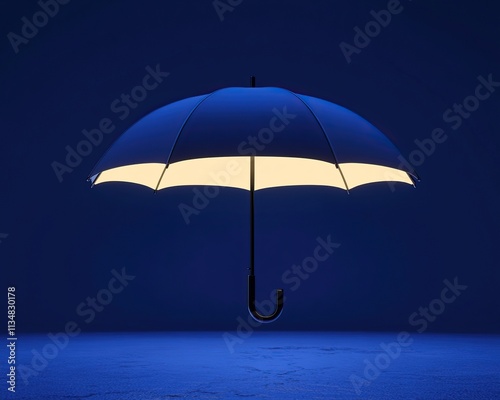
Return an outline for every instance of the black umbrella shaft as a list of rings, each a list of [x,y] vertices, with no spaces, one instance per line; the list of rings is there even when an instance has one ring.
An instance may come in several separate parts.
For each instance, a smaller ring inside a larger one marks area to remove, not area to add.
[[[254,189],[255,183],[254,185],[255,179],[255,160],[253,155],[250,158],[250,260],[249,275],[254,277],[254,252],[255,254],[254,247]]]

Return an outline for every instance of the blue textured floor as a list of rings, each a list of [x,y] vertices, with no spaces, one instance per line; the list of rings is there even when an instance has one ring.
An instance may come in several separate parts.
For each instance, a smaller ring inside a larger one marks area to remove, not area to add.
[[[351,380],[353,374],[365,379],[364,371],[366,364],[385,361],[380,344],[394,342],[398,333],[370,334],[293,332],[289,333],[266,333],[255,331],[251,336],[234,346],[234,353],[230,352],[220,332],[184,333],[83,334],[71,339],[67,347],[40,369],[37,376],[30,376],[27,386],[18,372],[16,394],[7,392],[5,382],[1,398],[32,399],[166,399],[176,398],[197,399],[360,399],[500,399],[500,336],[450,335],[412,335],[413,344],[406,348],[374,379],[368,378],[357,394]],[[18,338],[17,362],[31,368],[33,350],[40,352],[49,341],[46,335],[29,335]],[[2,361],[2,373],[7,369]]]

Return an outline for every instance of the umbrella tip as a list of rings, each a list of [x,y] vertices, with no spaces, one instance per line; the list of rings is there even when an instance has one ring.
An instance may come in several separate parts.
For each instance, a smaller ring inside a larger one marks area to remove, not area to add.
[[[251,82],[251,87],[256,87],[256,80],[255,76],[251,76],[250,80]]]

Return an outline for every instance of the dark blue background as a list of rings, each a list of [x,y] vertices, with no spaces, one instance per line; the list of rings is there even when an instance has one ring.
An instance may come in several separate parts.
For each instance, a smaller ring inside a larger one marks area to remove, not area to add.
[[[18,331],[61,331],[67,321],[75,320],[87,331],[118,330],[236,329],[238,315],[246,319],[246,269],[248,261],[248,192],[226,189],[186,226],[177,205],[193,201],[192,188],[177,188],[152,195],[148,189],[120,183],[91,189],[85,179],[99,157],[120,134],[140,118],[164,104],[224,87],[248,85],[248,75],[255,74],[260,86],[278,86],[338,103],[365,117],[395,142],[405,156],[416,148],[413,140],[428,138],[434,128],[443,128],[450,137],[417,169],[422,179],[416,190],[401,184],[393,193],[385,183],[356,189],[350,194],[331,188],[290,188],[258,192],[256,200],[256,269],[260,299],[279,286],[284,271],[313,253],[316,237],[330,236],[342,246],[292,293],[285,285],[287,301],[282,319],[264,329],[408,330],[408,316],[440,295],[444,279],[457,279],[469,288],[429,326],[429,331],[472,332],[499,332],[498,207],[498,162],[500,93],[494,92],[457,131],[441,119],[445,110],[474,92],[479,74],[500,80],[498,5],[496,1],[403,1],[404,10],[348,64],[339,47],[341,41],[352,43],[355,26],[363,27],[371,18],[369,11],[386,8],[386,1],[244,1],[220,21],[210,1],[128,1],[84,2],[72,0],[15,55],[6,36],[9,31],[20,33],[22,16],[31,17],[40,7],[33,1],[10,2],[3,4],[0,76],[1,126],[0,184],[1,188],[0,232],[10,235],[0,243],[1,287],[17,286]],[[117,128],[60,183],[50,165],[54,161],[64,162],[67,144],[74,148],[83,139],[82,130],[96,128],[103,117],[111,118]],[[77,305],[107,286],[112,269],[125,269],[137,277],[88,325],[75,312]],[[122,121],[110,109],[111,102],[142,82],[146,67],[158,64],[171,75]]]

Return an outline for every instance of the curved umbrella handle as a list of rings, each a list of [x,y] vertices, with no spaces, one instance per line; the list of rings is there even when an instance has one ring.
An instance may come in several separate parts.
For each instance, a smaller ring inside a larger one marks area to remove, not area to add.
[[[251,316],[258,322],[267,323],[275,321],[281,314],[283,309],[284,302],[283,301],[283,296],[284,292],[283,289],[277,289],[276,296],[276,305],[275,309],[273,313],[269,315],[263,315],[258,312],[255,306],[255,275],[248,275],[248,309]]]

